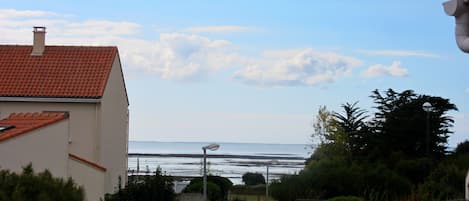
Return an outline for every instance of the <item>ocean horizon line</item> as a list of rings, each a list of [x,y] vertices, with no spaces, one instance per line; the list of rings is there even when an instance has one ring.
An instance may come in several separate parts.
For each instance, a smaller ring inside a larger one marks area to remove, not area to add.
[[[134,142],[153,143],[196,143],[205,143],[209,144],[213,143],[226,144],[255,144],[274,145],[299,145],[310,146],[313,144],[303,143],[274,143],[256,142],[235,142],[217,141],[166,141],[148,140],[129,140],[129,142]]]

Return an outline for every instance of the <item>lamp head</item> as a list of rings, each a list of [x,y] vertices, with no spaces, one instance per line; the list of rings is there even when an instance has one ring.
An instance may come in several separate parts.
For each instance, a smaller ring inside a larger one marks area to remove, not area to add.
[[[422,109],[426,112],[431,112],[433,110],[433,106],[428,102],[426,102],[422,105]]]
[[[220,146],[219,144],[210,144],[201,148],[206,150],[207,149],[213,151],[217,150]]]
[[[274,159],[275,160],[271,160],[266,162],[268,166],[269,165],[274,165],[279,164],[279,161]]]

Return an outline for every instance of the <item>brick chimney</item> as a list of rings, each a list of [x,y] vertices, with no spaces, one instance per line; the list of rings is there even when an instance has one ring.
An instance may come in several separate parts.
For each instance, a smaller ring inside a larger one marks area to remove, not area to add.
[[[46,27],[42,27],[36,26],[34,27],[33,28],[34,39],[33,42],[33,48],[31,54],[33,56],[42,56],[43,53],[45,49],[45,41]]]

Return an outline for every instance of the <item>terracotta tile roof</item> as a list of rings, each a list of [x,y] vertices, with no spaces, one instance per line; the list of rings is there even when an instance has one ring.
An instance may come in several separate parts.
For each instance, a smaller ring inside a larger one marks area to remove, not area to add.
[[[83,158],[70,153],[69,152],[69,157],[75,160],[88,165],[98,169],[99,170],[103,171],[104,173],[107,169],[106,168],[98,164],[87,160]]]
[[[0,131],[0,142],[7,140],[20,135],[24,134],[28,132],[45,126],[62,120],[68,118],[68,114],[60,112],[45,112],[41,113],[13,113],[7,118],[0,121],[0,126],[13,126],[13,128],[7,129],[3,131]]]
[[[111,69],[114,60],[117,54],[117,47],[66,46],[46,46],[42,56],[31,56],[32,46],[4,45],[0,45],[0,96],[7,97],[35,97],[68,98],[98,98],[102,97]]]

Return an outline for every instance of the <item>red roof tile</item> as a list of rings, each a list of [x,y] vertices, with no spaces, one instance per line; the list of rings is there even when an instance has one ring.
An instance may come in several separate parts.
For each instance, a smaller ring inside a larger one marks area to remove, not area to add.
[[[60,112],[44,112],[42,113],[13,113],[7,118],[0,121],[0,126],[14,126],[13,128],[7,129],[3,131],[0,131],[0,142],[1,142],[26,133],[28,132],[45,126],[62,120],[68,118],[68,114]]]
[[[98,164],[87,160],[83,158],[70,153],[69,152],[69,157],[73,159],[86,164],[104,172],[106,171],[106,168]]]
[[[112,65],[117,54],[117,47],[67,46],[46,46],[42,56],[31,56],[32,46],[0,45],[0,96],[7,97],[40,97],[63,98],[98,98],[102,97],[111,69]]]

